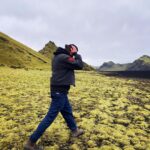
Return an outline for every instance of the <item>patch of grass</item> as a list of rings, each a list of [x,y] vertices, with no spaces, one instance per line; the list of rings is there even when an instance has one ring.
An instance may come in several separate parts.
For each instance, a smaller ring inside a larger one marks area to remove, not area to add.
[[[78,126],[84,129],[85,133],[78,138],[70,138],[70,132],[64,120],[60,114],[49,128],[45,132],[38,142],[40,144],[44,146],[46,150],[68,149],[83,150],[87,149],[102,150],[112,149],[117,150],[125,150],[132,149],[130,150],[138,149],[145,150],[150,148],[149,122],[150,110],[150,96],[148,90],[142,90],[142,85],[145,89],[150,87],[150,80],[137,80],[109,77],[98,74],[92,71],[88,72],[82,71],[76,71],[76,87],[71,87],[68,96],[73,108],[73,113]],[[51,101],[49,85],[51,72],[42,70],[30,70],[5,68],[1,67],[0,70],[0,113],[1,115],[0,120],[1,124],[0,129],[0,149],[6,150],[11,149],[22,149],[23,145],[32,132],[34,131],[47,112]]]

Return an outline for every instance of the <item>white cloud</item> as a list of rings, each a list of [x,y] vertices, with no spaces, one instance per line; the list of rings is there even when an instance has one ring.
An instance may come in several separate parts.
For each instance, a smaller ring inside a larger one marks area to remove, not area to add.
[[[90,64],[95,65],[99,65],[105,61],[112,60],[119,63],[131,62],[138,57],[144,54],[150,55],[150,48],[149,44],[150,34],[150,1],[148,0],[87,0],[42,0],[44,1],[38,0],[12,0],[14,1],[6,0],[2,0],[0,7],[0,30],[5,33],[11,36],[33,48],[37,50],[41,49],[50,39],[60,46],[63,46],[67,43],[74,43],[78,45],[80,49],[80,53],[85,61]]]

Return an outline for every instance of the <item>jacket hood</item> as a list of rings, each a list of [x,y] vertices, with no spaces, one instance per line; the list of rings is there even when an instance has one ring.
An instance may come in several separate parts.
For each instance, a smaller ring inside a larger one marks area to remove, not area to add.
[[[70,54],[66,49],[59,47],[58,47],[56,51],[53,53],[54,55],[65,54],[70,55]]]

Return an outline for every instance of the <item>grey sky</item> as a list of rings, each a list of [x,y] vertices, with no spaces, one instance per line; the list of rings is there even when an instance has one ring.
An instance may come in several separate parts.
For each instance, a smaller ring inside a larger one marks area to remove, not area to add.
[[[111,60],[117,63],[124,63],[131,62],[137,58],[145,54],[150,55],[150,0],[1,0],[0,11],[0,31],[5,33],[9,35],[32,48],[38,51],[43,48],[45,44],[49,41],[54,41],[57,45],[62,47],[66,44],[75,43],[79,48],[79,52],[82,56],[83,60],[89,64],[99,66],[105,61],[109,61]]]

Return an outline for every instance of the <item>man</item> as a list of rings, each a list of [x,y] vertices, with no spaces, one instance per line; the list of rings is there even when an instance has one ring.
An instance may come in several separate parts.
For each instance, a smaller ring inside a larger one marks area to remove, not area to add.
[[[38,147],[36,144],[37,140],[41,137],[44,132],[51,124],[54,120],[58,114],[60,112],[67,124],[67,125],[70,129],[73,137],[77,137],[85,132],[83,130],[78,128],[74,119],[72,112],[72,108],[69,102],[68,97],[67,95],[70,88],[70,84],[75,86],[75,79],[74,70],[82,70],[83,68],[83,62],[81,56],[82,55],[77,54],[78,50],[77,46],[73,44],[69,44],[71,45],[65,45],[65,49],[64,49],[60,47],[54,53],[54,57],[52,61],[52,75],[50,84],[51,92],[51,99],[52,99],[50,107],[45,117],[38,126],[27,142],[24,147],[24,150],[42,150],[42,148]]]

